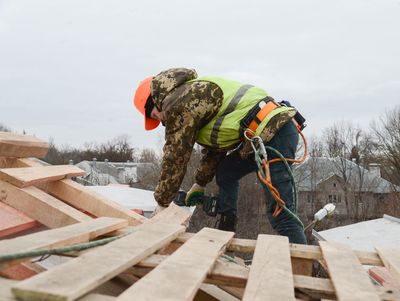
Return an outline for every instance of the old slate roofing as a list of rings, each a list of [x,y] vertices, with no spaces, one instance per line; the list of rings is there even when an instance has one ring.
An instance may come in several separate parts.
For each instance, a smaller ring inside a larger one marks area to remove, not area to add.
[[[345,176],[349,184],[357,190],[359,186],[363,192],[384,193],[389,193],[395,191],[400,191],[400,187],[393,184],[381,177],[379,171],[375,169],[368,170],[349,160],[343,158],[309,157],[304,163],[294,166],[293,170],[296,181],[300,191],[311,191],[313,186],[314,187],[335,175],[343,179]]]

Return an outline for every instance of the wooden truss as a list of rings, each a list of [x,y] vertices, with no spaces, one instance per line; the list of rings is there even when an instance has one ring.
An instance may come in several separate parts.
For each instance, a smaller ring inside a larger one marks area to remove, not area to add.
[[[0,200],[4,206],[10,206],[49,229],[0,241],[0,256],[45,249],[58,248],[120,235],[120,238],[101,246],[86,251],[73,253],[68,261],[50,269],[36,269],[35,273],[20,281],[0,277],[0,300],[85,300],[114,301],[123,300],[332,300],[400,300],[399,287],[387,288],[377,286],[372,283],[363,265],[385,266],[400,287],[400,249],[377,248],[375,252],[362,252],[353,250],[346,245],[332,242],[322,242],[317,246],[289,244],[287,237],[260,234],[256,240],[236,239],[234,233],[205,228],[195,234],[185,232],[185,225],[190,215],[187,211],[173,205],[150,220],[98,195],[73,181],[68,177],[80,175],[81,171],[71,166],[45,166],[37,160],[27,157],[40,157],[45,155],[46,144],[36,138],[0,132]],[[251,266],[246,266],[239,259],[225,256],[226,251],[254,254]],[[29,262],[29,258],[0,261],[0,274],[4,270]],[[326,269],[329,278],[310,277],[310,267],[315,262]],[[113,281],[123,282],[123,287],[118,293],[106,294],[101,289]]]

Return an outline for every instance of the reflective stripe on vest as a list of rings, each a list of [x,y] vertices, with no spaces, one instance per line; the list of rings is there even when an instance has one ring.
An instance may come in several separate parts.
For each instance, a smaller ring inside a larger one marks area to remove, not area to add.
[[[200,130],[196,138],[196,142],[202,145],[216,149],[231,149],[235,147],[241,142],[240,131],[240,121],[248,112],[252,108],[262,99],[268,94],[265,91],[257,87],[249,85],[244,85],[238,82],[216,77],[201,77],[192,81],[209,81],[219,86],[223,93],[223,101],[219,111],[213,119]]]
[[[250,85],[244,85],[239,88],[239,89],[229,103],[229,104],[227,108],[224,112],[221,117],[218,118],[213,127],[211,134],[211,146],[213,147],[217,147],[218,145],[218,136],[219,130],[224,119],[226,115],[232,112],[233,111],[240,100],[244,95],[247,91],[249,89],[254,86]]]

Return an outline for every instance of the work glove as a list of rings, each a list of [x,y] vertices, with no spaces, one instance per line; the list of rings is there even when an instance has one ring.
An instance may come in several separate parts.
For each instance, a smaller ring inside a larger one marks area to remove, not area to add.
[[[165,207],[158,204],[151,215],[150,216],[151,219],[153,217],[162,211],[168,207]]]
[[[205,187],[198,185],[200,184],[195,183],[187,193],[185,200],[186,207],[187,206],[195,206],[202,203],[203,202]]]

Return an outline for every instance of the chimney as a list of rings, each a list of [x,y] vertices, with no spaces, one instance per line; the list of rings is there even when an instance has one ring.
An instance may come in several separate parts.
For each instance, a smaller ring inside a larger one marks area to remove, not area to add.
[[[369,170],[372,175],[376,177],[381,177],[380,164],[376,163],[370,163],[369,166]]]

